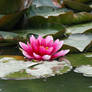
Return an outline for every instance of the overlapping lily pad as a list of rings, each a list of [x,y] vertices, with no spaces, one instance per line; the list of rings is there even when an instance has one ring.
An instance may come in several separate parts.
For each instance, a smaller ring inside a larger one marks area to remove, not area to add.
[[[64,4],[68,7],[78,11],[91,11],[92,9],[92,8],[87,5],[83,3],[72,0],[64,0]]]
[[[18,41],[22,40],[22,37],[17,34],[12,32],[8,32],[0,31],[0,46],[4,46],[16,44]]]
[[[80,54],[72,54],[67,56],[66,59],[67,57],[68,61],[69,59],[73,67],[75,67],[74,72],[78,73],[82,73],[84,77],[85,76],[88,77],[92,77],[92,53],[82,53]]]
[[[23,37],[24,39],[28,39],[26,38],[29,37],[32,35],[36,36],[40,35],[44,37],[48,35],[53,35],[55,39],[56,38],[57,38],[61,36],[62,37],[63,37],[66,31],[63,27],[63,30],[62,27],[60,31],[60,29],[52,29],[48,28],[50,29],[29,29],[23,30],[19,30],[13,31]]]
[[[37,24],[38,25],[42,25],[41,28],[43,25],[44,24],[45,25],[49,23],[63,24],[67,25],[76,24],[87,22],[92,21],[92,14],[91,13],[83,12],[75,13],[70,10],[69,10],[65,8],[58,9],[51,7],[45,6],[41,7],[43,6],[39,7],[34,7],[34,5],[31,9],[30,13],[28,17],[28,25],[29,23],[31,27],[33,27]]]
[[[65,44],[64,42],[65,46],[62,48],[70,48],[71,52],[73,52],[73,50],[78,50],[76,51],[83,52],[86,48],[89,49],[87,48],[91,46],[92,36],[91,34],[85,34],[87,35],[83,34],[73,34],[75,35],[71,35],[67,38],[69,39],[64,40]]]
[[[74,67],[78,67],[84,65],[92,65],[92,53],[91,52],[89,53],[80,53],[67,55],[66,58],[67,59],[70,61],[72,66]]]
[[[22,79],[26,79],[41,78],[47,78],[45,77],[55,76],[57,74],[62,74],[67,72],[71,70],[72,68],[72,67],[69,61],[65,59],[61,59],[63,60],[61,61],[62,60],[58,61],[55,60],[51,62],[46,61],[42,62],[44,61],[38,62],[34,62],[23,59],[23,57],[19,56],[0,56],[0,78],[5,79],[13,79],[17,80]]]
[[[1,0],[0,3],[0,14],[8,14],[17,12],[21,12],[20,11],[25,9],[26,7],[27,9],[30,4],[31,0],[11,0],[13,1],[9,0],[5,1],[7,0]]]
[[[88,33],[88,30],[92,29],[92,23],[85,23],[87,24],[82,24],[71,26],[67,28],[67,33],[73,34],[80,33]],[[89,32],[91,33],[90,30]]]

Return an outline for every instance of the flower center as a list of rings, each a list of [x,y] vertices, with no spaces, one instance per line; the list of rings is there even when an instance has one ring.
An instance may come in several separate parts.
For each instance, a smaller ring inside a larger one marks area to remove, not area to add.
[[[47,51],[49,47],[39,46],[42,47],[44,47]]]
[[[49,47],[45,47],[46,49],[47,51]]]

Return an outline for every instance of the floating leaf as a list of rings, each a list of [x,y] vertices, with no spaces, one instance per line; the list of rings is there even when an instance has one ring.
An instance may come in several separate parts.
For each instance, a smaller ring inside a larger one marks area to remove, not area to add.
[[[88,3],[92,1],[92,0],[72,0],[74,1],[84,3]]]
[[[88,33],[86,32],[90,33],[87,31],[92,29],[92,23],[87,23],[85,24],[80,24],[68,27],[66,30],[67,30],[67,33],[75,34],[78,33]]]
[[[92,9],[92,8],[87,5],[76,1],[70,0],[64,0],[64,4],[70,8],[71,8],[78,11],[91,11]]]
[[[44,7],[38,7],[38,8],[36,7],[32,7],[30,13],[30,15],[28,17],[28,24],[25,25],[28,25],[29,23],[29,26],[34,28],[35,26],[35,28],[38,27],[45,27],[49,24],[47,23],[54,24],[52,23],[61,24],[59,25],[63,24],[67,25],[76,24],[87,22],[92,21],[92,14],[90,13],[84,12],[78,13],[74,13],[70,10],[68,10],[65,8],[60,9],[56,9],[51,7],[46,7],[42,6]]]
[[[0,3],[0,14],[8,14],[17,12],[21,12],[19,11],[26,9],[24,8],[28,8],[28,6],[32,3],[29,3],[33,0],[11,0],[13,1],[9,0],[5,1],[7,0],[1,0]]]
[[[91,44],[92,39],[92,35],[88,34],[87,35],[83,34],[73,34],[75,35],[70,35],[69,38],[64,40],[64,42],[65,46],[63,46],[64,50],[65,48],[69,48],[70,46],[70,51],[73,51],[72,47],[76,49],[75,50],[79,51],[78,50],[81,52],[83,52],[87,47],[88,46]]]
[[[4,46],[16,44],[18,41],[22,40],[22,36],[21,38],[18,34],[12,32],[8,32],[0,31],[0,46]]]
[[[65,29],[62,30],[61,28],[61,31],[56,29],[30,29],[28,30],[17,30],[13,32],[15,32],[21,36],[25,39],[27,39],[28,36],[33,35],[37,35],[35,36],[39,35],[44,36],[42,37],[49,35],[53,35],[55,39],[56,38],[57,38],[61,36],[62,38],[63,36],[66,31]]]
[[[53,8],[58,7],[54,5],[53,0],[34,0],[32,3],[32,5],[36,5],[36,7],[44,6],[48,6],[53,7],[55,7]],[[60,0],[57,1],[60,2]]]
[[[80,66],[76,68],[75,68],[74,72],[78,73],[82,73],[84,77],[85,76],[88,77],[92,77],[92,66],[90,65],[83,65],[81,66]]]
[[[87,30],[83,33],[86,34],[92,33],[92,28]]]
[[[66,56],[66,60],[67,59],[72,63],[70,64],[74,67],[77,67],[83,65],[92,65],[92,53],[80,53],[76,54],[71,54]]]
[[[19,79],[25,79],[40,78],[45,78],[43,77],[47,78],[45,77],[55,76],[57,74],[62,74],[67,72],[71,70],[72,68],[72,67],[69,61],[63,58],[58,61],[55,60],[51,62],[46,61],[42,62],[44,61],[40,62],[34,62],[23,59],[21,56],[0,56],[0,78],[5,79],[16,79],[14,80]]]

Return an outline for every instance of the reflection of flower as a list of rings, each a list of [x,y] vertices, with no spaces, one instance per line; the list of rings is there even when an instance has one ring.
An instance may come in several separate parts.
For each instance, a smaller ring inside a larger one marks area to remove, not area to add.
[[[38,61],[43,60],[50,60],[55,59],[61,56],[63,56],[69,52],[69,50],[64,50],[58,51],[62,46],[63,45],[63,41],[59,41],[59,39],[55,40],[55,42],[53,41],[53,37],[51,36],[47,36],[46,38],[42,38],[40,35],[37,39],[32,35],[30,38],[30,42],[26,42],[28,43],[26,44],[22,42],[19,42],[20,46],[21,46],[23,55],[29,59],[40,60]]]

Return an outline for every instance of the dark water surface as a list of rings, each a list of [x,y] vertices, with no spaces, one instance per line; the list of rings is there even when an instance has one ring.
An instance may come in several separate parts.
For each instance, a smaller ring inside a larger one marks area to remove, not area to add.
[[[47,78],[49,79],[41,79],[25,80],[0,80],[0,92],[92,92],[92,78],[83,77],[81,74],[78,74],[73,72],[69,72],[69,73],[59,76],[53,77]]]

